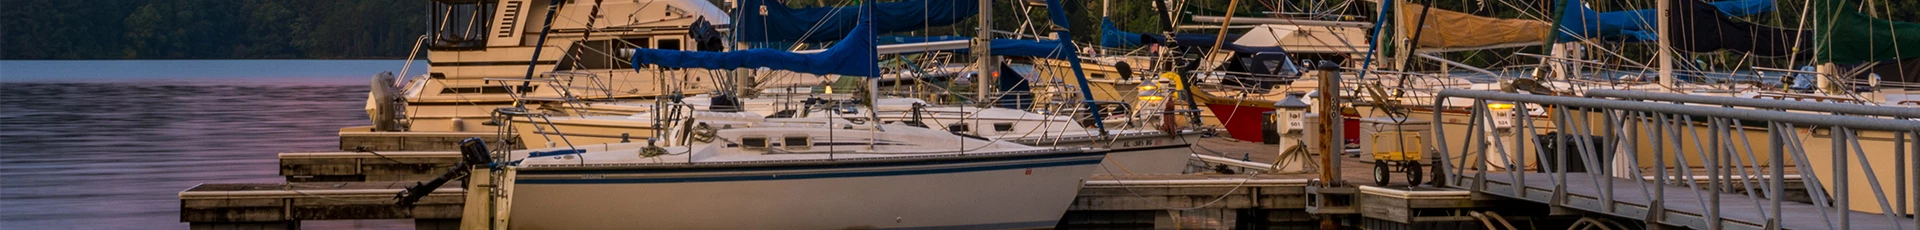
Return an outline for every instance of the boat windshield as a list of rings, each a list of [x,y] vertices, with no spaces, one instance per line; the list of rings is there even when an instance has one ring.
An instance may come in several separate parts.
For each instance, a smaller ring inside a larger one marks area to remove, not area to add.
[[[434,1],[432,9],[431,22],[433,22],[429,35],[432,39],[430,47],[438,49],[457,49],[480,48],[486,45],[489,32],[488,27],[491,23],[497,3],[489,1]]]

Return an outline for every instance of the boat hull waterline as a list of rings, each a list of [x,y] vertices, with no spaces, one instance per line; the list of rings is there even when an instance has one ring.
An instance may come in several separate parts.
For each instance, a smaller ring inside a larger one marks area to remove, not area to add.
[[[993,154],[986,156],[905,159],[792,161],[758,163],[684,164],[658,164],[629,167],[539,167],[518,169],[511,186],[510,226],[518,230],[563,227],[570,229],[620,229],[643,228],[672,229],[868,229],[916,228],[970,229],[1044,228],[1054,226],[1077,194],[1079,186],[1093,171],[1107,152],[1103,150],[1048,150],[1043,153]]]

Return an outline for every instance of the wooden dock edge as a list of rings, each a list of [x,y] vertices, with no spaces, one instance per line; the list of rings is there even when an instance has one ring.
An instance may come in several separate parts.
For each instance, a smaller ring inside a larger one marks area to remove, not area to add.
[[[190,229],[297,229],[300,221],[313,220],[390,219],[415,219],[419,229],[441,229],[449,223],[457,223],[461,218],[466,189],[456,183],[435,190],[411,207],[402,207],[394,204],[394,197],[409,183],[391,182],[352,182],[346,183],[233,184],[201,184],[177,194],[180,200],[180,221],[189,223]]]

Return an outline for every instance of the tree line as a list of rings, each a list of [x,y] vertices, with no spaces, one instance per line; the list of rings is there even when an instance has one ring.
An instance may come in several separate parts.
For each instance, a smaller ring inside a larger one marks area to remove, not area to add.
[[[253,0],[102,0],[82,1],[60,0],[9,0],[6,7],[0,7],[0,18],[5,20],[4,26],[0,26],[0,58],[9,59],[299,59],[404,58],[415,38],[425,31],[426,23],[423,18],[428,2],[416,0],[339,0],[317,1]]]
[[[426,31],[425,13],[430,2],[421,0],[340,0],[316,1],[258,0],[9,0],[0,12],[0,59],[350,59],[406,57],[415,39]],[[1097,42],[1102,10],[1107,11],[1112,21],[1123,30],[1155,34],[1163,30],[1159,12],[1150,1],[1128,0],[1065,0],[1076,42]],[[1372,19],[1378,6],[1364,1],[1268,0],[1241,0],[1235,10],[1238,15],[1256,15],[1262,12],[1315,10]],[[1433,4],[1436,8],[1504,18],[1519,18],[1526,13],[1513,7],[1529,7],[1534,13],[1547,9],[1552,0],[1412,0],[1408,2]],[[1047,30],[1045,9],[1019,10],[1025,0],[996,0],[994,27],[1003,30]],[[1871,0],[1878,3],[1875,16],[1910,22],[1920,21],[1920,0]],[[1220,15],[1230,0],[1190,0],[1187,5],[1171,6],[1184,15]],[[1751,18],[1762,24],[1779,25],[1797,22],[1797,14],[1800,0],[1778,0],[1782,12]],[[973,19],[949,27],[931,28],[913,34],[972,36]],[[1602,11],[1651,7],[1652,1],[1601,1],[1589,2]],[[851,4],[858,0],[787,0],[789,7]],[[1461,58],[1470,64],[1499,63],[1485,55]],[[1181,31],[1193,33],[1215,33],[1209,29]]]

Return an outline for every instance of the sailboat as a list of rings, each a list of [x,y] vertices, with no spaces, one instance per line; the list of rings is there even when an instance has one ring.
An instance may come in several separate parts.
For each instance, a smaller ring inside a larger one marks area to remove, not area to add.
[[[1106,150],[1079,148],[1041,148],[969,137],[919,127],[875,122],[855,123],[846,119],[785,118],[754,122],[707,121],[682,123],[665,141],[675,145],[627,143],[557,149],[506,162],[492,178],[498,189],[489,208],[498,214],[489,224],[511,228],[622,229],[638,227],[674,229],[859,228],[1037,228],[1053,226],[1065,211],[1079,187],[1106,154]],[[822,53],[800,54],[767,49],[724,52],[693,52],[636,48],[634,56],[635,69],[648,65],[682,68],[704,67],[719,68],[766,67],[818,74],[870,77],[879,75],[871,25],[874,16],[869,2],[860,9],[862,20],[847,37]],[[741,60],[717,64],[714,60]],[[473,166],[489,162],[467,162]]]
[[[1098,174],[1176,174],[1185,172],[1192,155],[1190,144],[1198,140],[1202,132],[1160,126],[1158,105],[1141,104],[1124,107],[1117,116],[1096,121],[1078,106],[1061,107],[1075,112],[1044,114],[1047,110],[1024,110],[930,105],[926,100],[910,98],[883,98],[872,100],[872,109],[856,108],[842,99],[812,95],[787,97],[729,98],[725,96],[698,95],[663,104],[665,109],[637,109],[644,112],[627,115],[575,116],[512,116],[511,121],[523,142],[548,147],[643,141],[676,126],[681,120],[659,118],[663,114],[691,114],[690,120],[706,121],[715,120],[757,122],[765,119],[756,116],[842,118],[863,121],[870,117],[883,122],[911,122],[919,126],[990,139],[1039,146],[1066,148],[1092,147],[1114,149],[1107,162],[1109,169]],[[1005,57],[1040,57],[1063,58],[1067,53],[1060,42],[1001,39],[993,39],[992,52]],[[953,50],[965,51],[970,47],[937,45],[951,43],[947,38],[929,38],[917,43],[878,46],[881,55]],[[815,8],[771,8],[777,11],[840,11],[850,7],[819,7]],[[682,66],[732,68],[709,63],[681,63]],[[1004,68],[1001,78],[1020,79],[1021,74]],[[690,60],[682,57],[652,57],[641,55],[636,57],[675,61]],[[893,8],[889,11],[922,12],[901,7],[922,7],[916,3]],[[739,25],[767,24],[771,29],[789,23],[762,23],[750,21]],[[820,18],[816,22],[832,25],[840,23],[832,18]],[[799,51],[794,53],[824,53],[830,50]],[[1116,128],[1111,130],[1098,130],[1103,125]],[[944,9],[929,8],[924,10],[938,12]],[[750,7],[757,2],[743,2]],[[806,38],[830,37],[817,35]],[[723,111],[720,107],[734,108]]]

